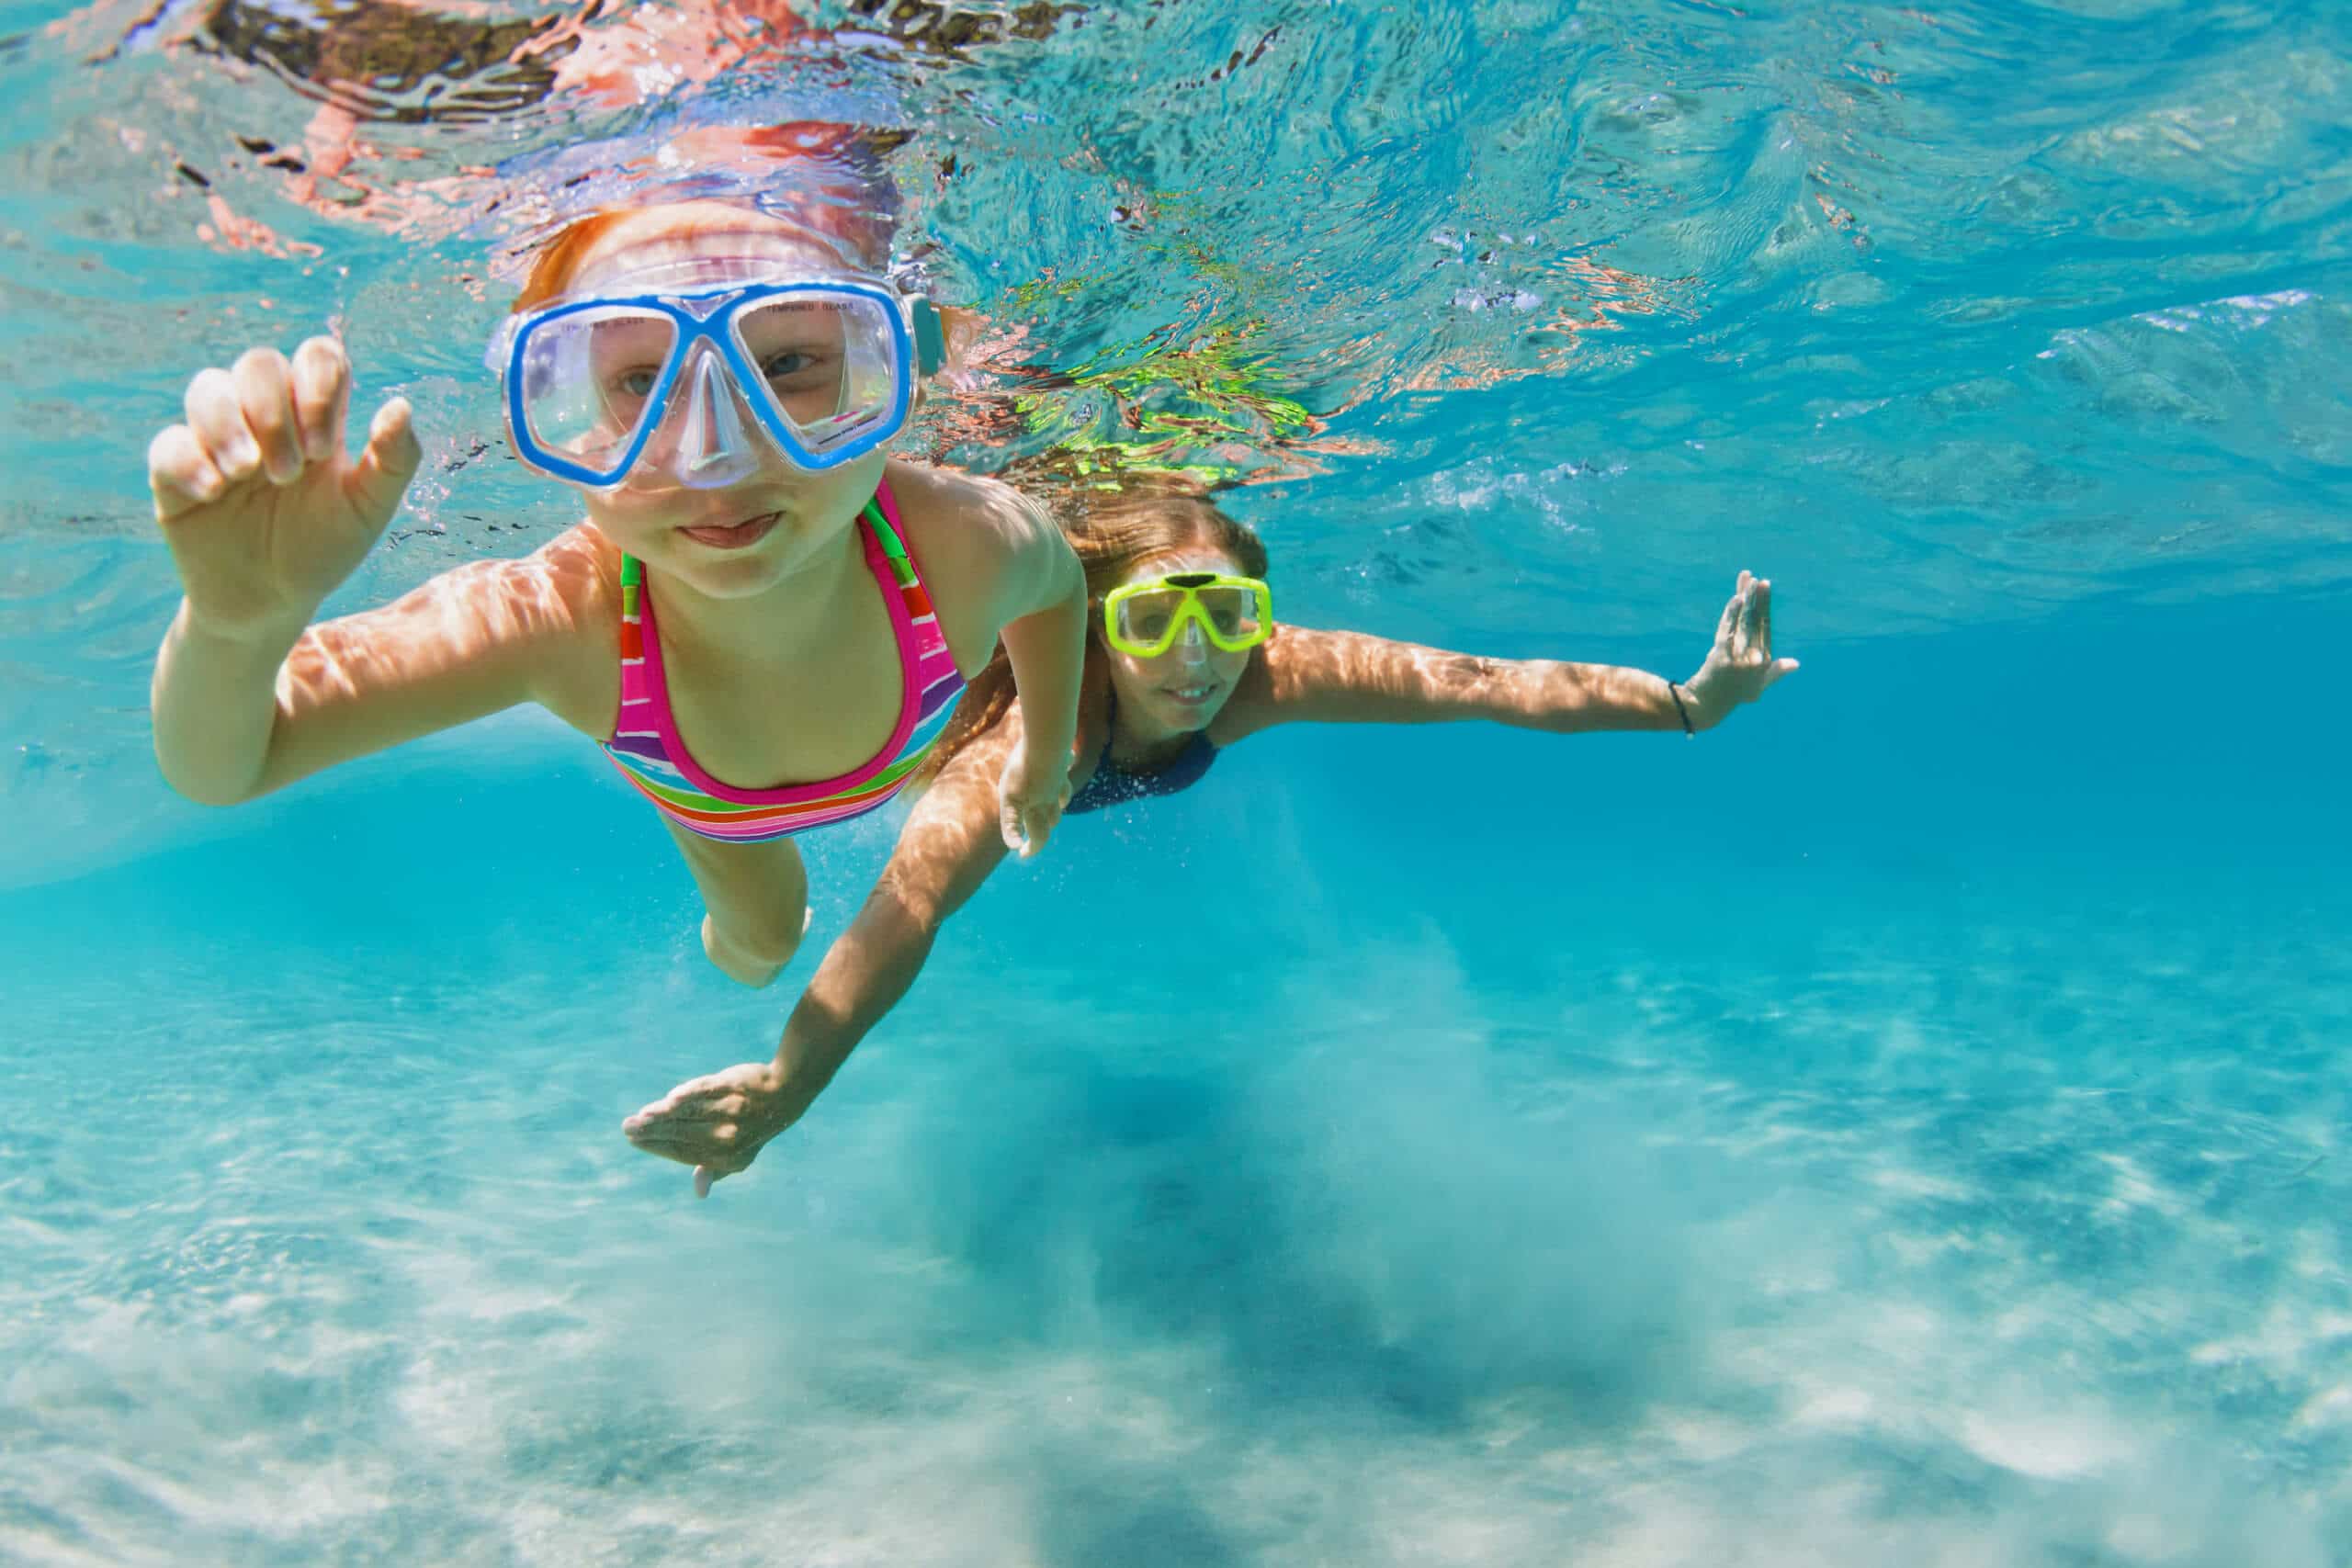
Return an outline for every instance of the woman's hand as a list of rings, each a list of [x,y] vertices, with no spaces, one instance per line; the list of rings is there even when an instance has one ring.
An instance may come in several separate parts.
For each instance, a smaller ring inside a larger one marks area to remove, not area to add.
[[[316,336],[302,344],[290,362],[275,349],[250,349],[231,369],[207,368],[192,378],[185,398],[186,423],[166,427],[151,443],[148,458],[155,512],[181,579],[190,622],[213,637],[232,641],[293,640],[322,601],[354,571],[396,511],[422,457],[405,400],[391,399],[374,415],[365,449],[355,458],[345,448],[344,427],[350,394],[350,369],[340,344]]]
[[[749,1168],[764,1145],[797,1122],[816,1096],[794,1084],[775,1060],[741,1064],[682,1084],[623,1122],[623,1133],[640,1149],[693,1167],[696,1198],[707,1197],[713,1181]]]
[[[1755,701],[1778,680],[1800,667],[1796,659],[1774,659],[1770,644],[1770,583],[1742,570],[1734,594],[1723,612],[1713,649],[1699,671],[1682,684],[1694,728],[1706,728],[1721,722],[1739,704]]]
[[[1023,859],[1030,858],[1042,849],[1071,795],[1068,762],[1039,766],[1031,760],[1031,748],[1024,744],[1012,752],[999,778],[999,824],[1004,842]]]

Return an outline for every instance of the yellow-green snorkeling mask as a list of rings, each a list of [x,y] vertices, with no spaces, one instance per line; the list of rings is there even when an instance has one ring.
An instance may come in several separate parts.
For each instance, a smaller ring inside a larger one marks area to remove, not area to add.
[[[1189,621],[1210,644],[1225,651],[1239,651],[1266,641],[1272,627],[1270,590],[1261,579],[1193,571],[1125,584],[1111,592],[1102,602],[1104,636],[1111,648],[1138,658],[1157,658],[1171,649]]]

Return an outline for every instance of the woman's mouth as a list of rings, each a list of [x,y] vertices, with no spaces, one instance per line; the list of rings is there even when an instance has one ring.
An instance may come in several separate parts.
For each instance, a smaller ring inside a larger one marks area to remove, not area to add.
[[[780,513],[771,512],[735,525],[683,527],[676,530],[685,536],[713,548],[729,550],[745,548],[763,538],[780,521]]]
[[[1204,705],[1221,688],[1221,683],[1213,682],[1204,684],[1162,688],[1166,694],[1182,705],[1194,706]]]

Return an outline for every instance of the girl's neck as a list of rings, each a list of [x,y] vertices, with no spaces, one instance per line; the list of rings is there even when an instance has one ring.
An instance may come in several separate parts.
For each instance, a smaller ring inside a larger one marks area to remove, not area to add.
[[[721,598],[705,594],[674,574],[650,573],[658,596],[662,644],[738,659],[801,658],[810,649],[840,645],[856,613],[857,601],[851,591],[864,575],[865,553],[860,526],[854,521],[818,552],[756,594]]]

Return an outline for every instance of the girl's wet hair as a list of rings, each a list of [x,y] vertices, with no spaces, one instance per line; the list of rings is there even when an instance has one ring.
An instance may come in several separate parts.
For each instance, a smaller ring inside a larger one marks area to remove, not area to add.
[[[623,219],[650,207],[697,199],[728,202],[788,220],[840,254],[843,261],[877,275],[888,269],[901,202],[885,156],[904,140],[903,134],[818,120],[726,131],[725,161],[630,190],[569,220],[529,250],[529,271],[512,310],[528,310],[567,291],[594,243]]]
[[[1256,532],[1215,506],[1204,487],[1182,478],[1129,475],[1114,489],[1075,491],[1057,508],[1058,519],[1083,569],[1091,610],[1149,558],[1199,546],[1213,547],[1233,558],[1243,576],[1267,578],[1268,552]],[[1000,723],[1013,704],[1014,688],[1008,659],[1001,646],[987,666],[972,678],[951,723],[922,766],[916,784],[927,783],[966,744]],[[1088,620],[1090,643],[1100,635],[1099,624],[1091,612]]]
[[[510,308],[515,312],[531,310],[565,292],[578,272],[582,257],[613,225],[630,214],[629,209],[607,208],[575,220],[558,231],[537,251],[522,289]]]

